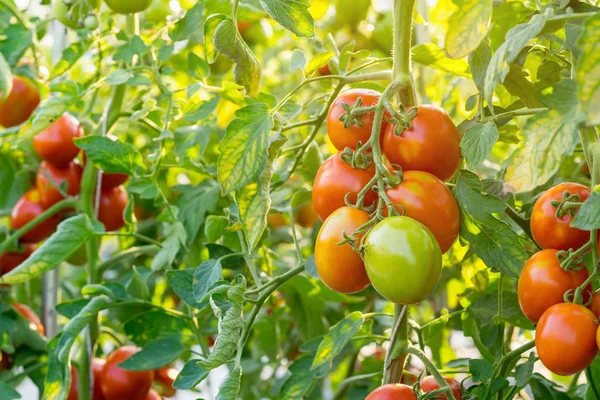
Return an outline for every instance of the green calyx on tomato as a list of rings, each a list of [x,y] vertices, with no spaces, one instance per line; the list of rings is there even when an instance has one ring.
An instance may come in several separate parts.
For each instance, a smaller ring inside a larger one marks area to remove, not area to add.
[[[383,220],[373,227],[364,239],[364,253],[363,258],[368,276],[373,286],[383,297],[392,302],[400,304],[415,304],[425,300],[433,291],[441,278],[442,258],[441,249],[431,231],[421,223],[409,217],[403,216],[393,216]]]
[[[105,2],[110,9],[115,12],[121,14],[131,14],[140,12],[145,10],[149,8],[152,4],[152,0],[105,0]]]

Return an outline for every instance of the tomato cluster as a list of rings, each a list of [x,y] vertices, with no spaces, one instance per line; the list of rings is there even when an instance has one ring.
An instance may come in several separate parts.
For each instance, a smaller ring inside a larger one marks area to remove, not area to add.
[[[414,388],[405,384],[395,383],[397,384],[386,384],[376,389],[367,396],[365,400],[417,400],[417,395]],[[423,393],[428,393],[441,388],[433,376],[427,376],[420,381],[418,385]],[[459,382],[452,378],[444,377],[444,380],[450,387],[455,400],[462,400],[461,388]],[[447,396],[442,394],[435,397],[435,399],[442,400],[447,400]]]
[[[427,298],[435,288],[441,274],[442,254],[448,251],[458,236],[460,221],[458,206],[451,192],[443,181],[452,177],[458,168],[461,156],[459,132],[447,114],[441,109],[426,104],[403,112],[407,119],[400,128],[387,116],[379,131],[379,143],[373,143],[374,108],[380,101],[381,94],[373,90],[353,89],[342,93],[332,104],[327,117],[327,133],[331,142],[339,152],[324,162],[317,173],[313,185],[313,205],[320,219],[324,222],[317,238],[315,252],[316,267],[324,283],[333,290],[344,293],[353,293],[364,289],[371,284],[385,299],[402,304],[415,304]],[[395,186],[389,185],[385,193],[401,216],[389,216],[386,206],[381,210],[384,218],[364,235],[374,214],[368,214],[379,205],[379,197],[375,189],[376,166],[368,160],[371,150],[361,151],[367,160],[365,168],[355,168],[345,159],[368,143],[372,146],[380,146],[384,156],[384,164],[388,171],[402,170],[402,181]],[[354,244],[361,244],[354,248],[348,239],[353,235]],[[362,204],[356,204],[360,198]]]
[[[600,333],[596,320],[600,312],[600,296],[592,293],[588,270],[576,258],[567,266],[561,266],[560,251],[576,251],[590,241],[590,232],[577,229],[570,225],[577,211],[577,204],[568,203],[586,201],[591,191],[585,186],[574,183],[561,183],[545,191],[537,200],[533,208],[531,219],[531,232],[536,243],[543,249],[532,256],[525,265],[519,278],[518,287],[518,298],[521,309],[527,318],[537,324],[535,343],[540,360],[551,371],[559,375],[570,375],[578,373],[591,364],[598,352]],[[576,291],[581,291],[581,300],[590,307],[564,302],[575,298]]]

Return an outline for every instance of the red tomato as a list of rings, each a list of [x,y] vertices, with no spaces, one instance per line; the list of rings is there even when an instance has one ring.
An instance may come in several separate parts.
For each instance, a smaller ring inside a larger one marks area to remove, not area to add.
[[[67,400],[77,400],[79,399],[78,392],[78,376],[77,371],[74,366],[71,366],[71,385],[69,389]]]
[[[29,244],[29,245],[24,246],[23,250],[19,252],[6,252],[0,255],[0,275],[3,275],[11,271],[28,259],[31,254],[35,251],[36,247],[37,246]]]
[[[295,214],[295,219],[298,224],[303,227],[306,228],[312,227],[319,219],[313,204],[311,203],[306,203],[298,208]]]
[[[544,366],[554,373],[563,376],[572,375],[583,370],[592,363],[598,352],[598,347],[596,343],[596,336],[598,328],[595,314],[585,307],[580,305],[567,303],[561,303],[552,306],[543,314],[537,325],[535,341],[538,355]]]
[[[79,194],[82,175],[82,168],[78,163],[72,162],[65,168],[58,168],[47,162],[42,162],[41,166],[36,176],[36,185],[41,197],[41,202],[44,208],[48,208],[62,200],[64,198],[59,190],[66,182],[66,193],[71,196],[75,196]]]
[[[417,220],[429,228],[436,238],[443,253],[447,252],[458,236],[460,225],[460,216],[458,206],[451,192],[442,181],[430,173],[421,171],[404,171],[402,184],[387,191],[388,196],[393,203],[402,206],[397,208],[401,213],[403,206],[407,216]],[[384,215],[387,215],[387,209],[385,208]]]
[[[128,195],[124,187],[120,186],[115,188],[104,190],[101,193],[98,214],[98,220],[103,223],[107,231],[116,231],[125,225],[123,214],[128,202]]]
[[[323,224],[316,240],[315,255],[316,267],[323,282],[331,289],[343,293],[353,293],[361,291],[370,285],[363,261],[359,253],[355,252],[348,243],[341,245],[337,245],[344,240],[343,232],[351,236],[357,228],[369,221],[369,215],[361,210],[346,206],[334,211]]]
[[[600,295],[596,292],[594,292],[591,303],[588,307],[596,316],[600,318]]]
[[[426,393],[439,389],[440,387],[436,380],[433,376],[427,376],[421,380],[420,385],[423,392]],[[444,377],[444,381],[451,387],[453,396],[455,397],[455,400],[462,400],[461,388],[459,382],[452,378]],[[435,397],[436,400],[446,400],[449,398],[445,395]]]
[[[375,168],[373,164],[368,170],[355,169],[349,164],[342,161],[339,156],[340,153],[336,153],[322,164],[318,171],[313,184],[313,205],[322,222],[334,211],[339,208],[345,206],[345,196],[350,193],[348,197],[350,202],[356,202],[358,192],[364,188],[374,176]],[[374,191],[370,190],[366,194],[364,200],[365,206],[371,206],[377,199],[377,195]]]
[[[66,113],[59,118],[48,128],[41,132],[33,138],[33,144],[34,148],[41,158],[56,167],[61,168],[66,168],[69,164],[78,154],[80,150],[72,140],[84,136],[83,128],[77,119],[68,113]]]
[[[106,363],[106,360],[98,358],[93,358],[91,365],[94,380],[93,395],[93,400],[106,400],[102,392],[101,387],[100,379],[101,379],[102,372]]]
[[[178,374],[177,370],[169,366],[165,366],[155,371],[155,381],[161,384],[162,391],[161,392],[164,396],[169,397],[173,397],[176,393],[176,389],[173,388],[173,384],[176,379]]]
[[[0,352],[0,372],[10,369],[10,361],[9,356],[8,354],[4,352]]]
[[[329,63],[322,67],[321,67],[318,69],[319,75],[324,76],[332,75],[331,74]]]
[[[39,318],[35,312],[29,307],[27,305],[15,303],[13,306],[17,312],[30,322],[30,328],[33,330],[37,330],[42,336],[45,333],[44,328]]]
[[[402,384],[395,383],[397,384],[387,384],[380,387],[376,389],[367,396],[365,400],[417,400],[417,397],[412,387]]]
[[[394,131],[395,125],[389,125],[383,135],[382,150],[392,164],[399,164],[404,171],[416,170],[429,172],[444,181],[452,177],[459,166],[461,154],[460,143],[461,138],[458,130],[448,115],[440,108],[429,105],[417,106],[418,113],[412,120],[412,128],[404,130],[401,135],[396,135]]]
[[[162,400],[162,397],[155,391],[151,389],[146,396],[144,400]]]
[[[140,350],[134,346],[123,346],[114,351],[107,360],[100,377],[100,386],[103,394],[107,400],[145,400],[154,379],[154,371],[130,371],[122,369],[118,365]]]
[[[587,270],[584,266],[578,271],[566,271],[561,268],[559,260],[557,256],[557,250],[547,249],[534,254],[526,263],[521,273],[518,284],[518,298],[521,309],[527,318],[536,323],[547,309],[556,304],[564,302],[564,293],[571,289],[575,289],[585,282],[589,275]],[[591,291],[591,287],[587,289]]]
[[[40,94],[38,88],[26,79],[21,77],[15,76],[12,81],[13,87],[9,95],[4,101],[0,103],[0,124],[6,128],[15,126],[27,121],[40,102]]]
[[[237,24],[238,31],[241,33],[245,31],[250,27],[251,23],[246,21],[238,21]]]
[[[13,229],[20,229],[44,212],[45,208],[42,206],[40,196],[37,190],[30,190],[18,201],[12,210],[10,220],[10,227]],[[53,216],[38,224],[21,237],[20,241],[24,243],[37,243],[49,237],[55,231],[58,224],[60,222],[58,216]]]
[[[360,116],[360,126],[354,123],[346,128],[343,120],[340,120],[346,112],[342,105],[344,103],[354,107],[359,97],[362,99],[361,107],[367,107],[377,105],[381,96],[379,92],[367,89],[351,89],[340,94],[330,107],[327,118],[327,133],[332,143],[337,149],[341,151],[348,147],[355,150],[359,141],[364,145],[369,139],[371,135],[374,119],[374,111]],[[382,133],[385,129],[387,124],[384,121],[381,128]]]
[[[551,204],[552,200],[562,201],[564,192],[567,191],[571,194],[578,194],[582,202],[586,200],[590,193],[590,189],[580,184],[574,183],[561,183],[549,189],[540,196],[536,202],[533,209],[530,224],[533,237],[538,245],[544,249],[568,250],[570,248],[577,249],[584,245],[589,239],[590,235],[590,231],[583,231],[570,226],[573,217],[568,213],[559,218],[556,217],[556,208]]]

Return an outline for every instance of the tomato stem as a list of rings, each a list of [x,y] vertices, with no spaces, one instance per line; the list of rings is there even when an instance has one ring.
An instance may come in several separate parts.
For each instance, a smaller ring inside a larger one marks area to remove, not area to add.
[[[406,349],[407,353],[415,356],[421,360],[429,372],[433,376],[440,387],[439,391],[436,392],[440,394],[445,394],[447,399],[456,400],[448,383],[445,381],[437,368],[422,350],[416,347],[412,346],[408,346]]]

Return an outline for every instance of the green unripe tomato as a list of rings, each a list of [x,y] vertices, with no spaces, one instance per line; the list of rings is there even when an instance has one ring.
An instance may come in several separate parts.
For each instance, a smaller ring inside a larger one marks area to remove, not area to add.
[[[146,11],[145,16],[146,20],[155,23],[164,22],[168,16],[172,14],[172,10],[169,4],[169,0],[154,0],[150,8]]]
[[[440,248],[435,238],[429,229],[419,222],[409,217],[401,216],[393,216],[385,219],[378,223],[367,235],[364,243],[365,249],[363,257],[367,274],[373,286],[383,297],[392,302],[400,304],[415,304],[425,300],[433,291],[441,278],[442,256]]]
[[[84,20],[84,27],[89,30],[94,30],[98,28],[99,27],[99,23],[98,18],[94,15],[88,15]]]
[[[87,256],[87,250],[85,245],[83,245],[65,261],[68,261],[66,262],[74,266],[82,266],[86,264],[88,259]]]
[[[341,24],[345,24],[354,30],[360,22],[366,19],[366,15],[370,5],[371,5],[371,0],[335,0],[336,20]]]
[[[105,0],[105,2],[110,9],[115,12],[121,14],[131,14],[140,12],[145,10],[149,8],[152,4],[152,0]]]
[[[55,17],[64,25],[73,29],[78,29],[84,26],[85,18],[92,15],[99,8],[101,0],[52,0],[52,9]]]

